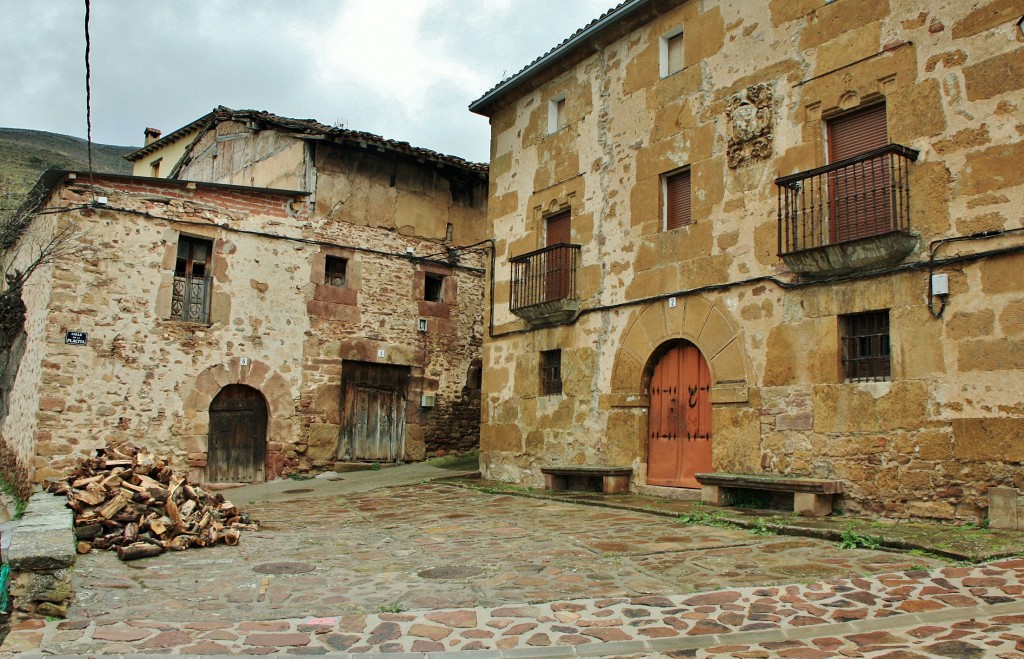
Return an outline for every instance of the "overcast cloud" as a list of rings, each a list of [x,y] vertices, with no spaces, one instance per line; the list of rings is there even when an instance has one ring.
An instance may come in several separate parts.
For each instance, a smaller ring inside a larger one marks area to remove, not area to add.
[[[611,7],[613,0],[91,0],[92,125],[94,142],[121,145],[141,145],[143,129],[149,125],[169,133],[221,105],[239,109],[266,110],[286,117],[312,118],[330,125],[342,120],[351,129],[367,131],[476,161],[487,161],[489,133],[487,119],[468,112],[468,104]],[[84,0],[0,0],[0,126],[42,130],[85,137]]]

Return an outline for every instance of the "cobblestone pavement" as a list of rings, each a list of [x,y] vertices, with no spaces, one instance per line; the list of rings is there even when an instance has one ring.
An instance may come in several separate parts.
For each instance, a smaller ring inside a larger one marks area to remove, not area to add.
[[[870,550],[842,550],[832,543],[803,538],[755,535],[742,530],[678,525],[674,520],[647,514],[479,492],[433,483],[335,496],[298,492],[267,502],[234,501],[262,521],[261,531],[243,534],[240,546],[186,551],[124,564],[107,552],[80,557],[76,572],[77,598],[65,621],[17,621],[0,651],[71,655],[155,653],[216,654],[430,653],[480,651],[486,656],[637,655],[768,657],[1024,656],[1024,559],[1012,559],[969,567],[952,567],[930,558]]]

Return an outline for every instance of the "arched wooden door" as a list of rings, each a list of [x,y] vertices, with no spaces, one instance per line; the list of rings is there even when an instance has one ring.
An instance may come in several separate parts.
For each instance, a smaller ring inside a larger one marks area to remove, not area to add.
[[[654,368],[650,386],[648,473],[647,484],[687,488],[700,488],[694,474],[711,471],[712,441],[710,387],[710,372],[706,361],[697,347],[689,343],[681,343],[669,349],[660,359]]]
[[[266,403],[259,391],[244,385],[228,385],[221,390],[211,403],[209,412],[210,422],[206,477],[208,482],[256,482],[265,480],[266,434],[268,416]]]

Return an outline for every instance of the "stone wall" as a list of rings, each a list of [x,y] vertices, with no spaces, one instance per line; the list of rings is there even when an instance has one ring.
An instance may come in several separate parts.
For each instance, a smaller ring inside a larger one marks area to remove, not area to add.
[[[29,317],[43,320],[38,328],[29,323],[30,344],[14,395],[37,400],[29,422],[3,429],[16,442],[34,436],[34,482],[66,473],[75,462],[105,444],[127,440],[172,458],[173,464],[200,481],[205,479],[211,400],[228,384],[244,384],[261,392],[269,412],[266,476],[271,478],[332,468],[338,443],[340,386],[343,359],[409,366],[412,377],[404,459],[421,459],[428,449],[421,441],[425,419],[418,406],[421,391],[437,391],[440,401],[463,388],[470,363],[479,357],[483,287],[480,254],[466,254],[457,266],[430,256],[447,252],[442,244],[381,229],[339,222],[317,223],[302,196],[170,181],[95,178],[95,190],[82,181],[70,181],[57,187],[49,206],[81,207],[90,203],[94,193],[108,197],[105,206],[64,213],[79,224],[81,240],[96,249],[93,259],[59,261],[53,269],[53,293],[28,297]],[[213,241],[210,323],[181,322],[170,318],[172,277],[180,235]],[[421,313],[423,271],[444,271],[453,295],[429,314]],[[346,255],[353,274],[348,287],[328,291],[323,278],[326,254]],[[64,345],[66,331],[87,332],[88,346]],[[21,377],[35,369],[43,374],[36,386]],[[418,332],[417,319],[427,315],[431,331]]]
[[[983,3],[976,11],[959,3],[920,4],[908,1],[847,3],[724,0],[656,3],[665,10],[593,38],[598,47],[543,70],[486,109],[492,124],[491,192],[488,216],[496,242],[495,339],[485,342],[481,446],[484,475],[539,486],[545,463],[634,465],[636,487],[646,480],[648,381],[661,350],[675,341],[691,341],[706,358],[712,375],[713,470],[844,479],[846,509],[898,518],[975,521],[985,514],[988,487],[1024,485],[1024,457],[1017,449],[1024,434],[1024,412],[1016,383],[1024,376],[1024,265],[1021,236],[1024,178],[1014,163],[1024,152],[1024,76],[1014,74],[1024,63],[1019,5],[1002,0]],[[857,271],[844,280],[798,278],[779,257],[776,178],[826,164],[825,120],[885,100],[889,140],[920,152],[910,170],[910,232],[917,244],[901,266]],[[573,325],[532,330],[510,312],[509,258],[543,247],[546,216],[570,208],[573,242],[582,245],[576,287],[584,312]],[[841,368],[840,315],[887,309],[890,323],[891,376],[884,382],[847,382]],[[681,168],[690,169],[693,224],[663,231],[662,177]],[[770,101],[756,107],[771,118],[758,151],[742,141],[729,118],[737,103],[755,104],[770,90]],[[539,351],[561,349],[563,395],[541,396],[538,369]],[[682,71],[659,76],[660,40],[681,26],[686,36]],[[931,250],[951,289],[938,318],[939,298],[928,299]],[[549,131],[550,100],[564,96],[565,127]]]

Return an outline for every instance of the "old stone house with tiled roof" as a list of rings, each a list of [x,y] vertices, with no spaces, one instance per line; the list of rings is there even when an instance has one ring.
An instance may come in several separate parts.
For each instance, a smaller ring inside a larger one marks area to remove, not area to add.
[[[89,250],[87,259],[63,259],[36,272],[22,291],[27,310],[25,333],[0,432],[5,467],[35,481],[60,473],[97,447],[127,440],[170,457],[202,482],[248,482],[332,469],[342,462],[395,462],[477,447],[485,277],[483,251],[487,167],[370,134],[255,111],[220,108],[164,137],[147,128],[147,145],[127,157],[136,164],[133,177],[50,171],[38,182],[32,234],[70,225]]]
[[[713,504],[745,496],[769,504],[764,489],[783,488],[801,513],[823,514],[833,506],[899,518],[976,521],[1000,506],[1012,518],[1024,486],[1024,89],[1024,9],[1015,1],[937,2],[917,0],[627,0],[480,97],[470,109],[491,119],[492,135],[488,224],[496,246],[495,282],[484,354],[481,467],[486,477],[536,486],[621,487],[667,495],[704,496]]]

